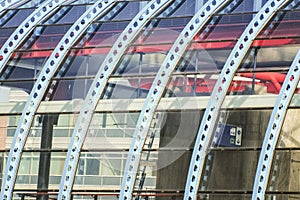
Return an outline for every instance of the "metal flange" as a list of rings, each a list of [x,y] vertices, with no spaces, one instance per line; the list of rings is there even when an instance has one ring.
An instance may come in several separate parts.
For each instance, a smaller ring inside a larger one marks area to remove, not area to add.
[[[113,0],[104,0],[97,3],[83,14],[74,24],[68,31],[61,40],[49,58],[41,71],[37,81],[34,85],[29,98],[27,101],[21,116],[20,121],[16,130],[13,140],[9,155],[7,162],[5,173],[3,180],[0,199],[11,199],[14,186],[16,180],[16,176],[19,166],[22,152],[25,145],[34,116],[39,105],[47,89],[51,79],[54,75],[67,54],[70,48],[81,36],[94,20],[109,12],[109,10],[116,2]],[[42,9],[44,13],[61,1],[56,0],[54,4],[43,4]]]
[[[254,40],[262,29],[264,28],[278,10],[289,2],[288,0],[271,0],[266,3],[255,16],[246,28],[228,58],[225,64],[214,88],[209,101],[200,126],[198,131],[193,153],[191,159],[186,185],[184,199],[189,200],[196,200],[200,181],[201,174],[203,169],[205,159],[209,147],[209,143],[213,135],[213,130],[216,124],[218,115],[222,104],[224,100],[229,87],[236,71],[242,62],[251,46]]]
[[[206,24],[211,18],[213,14],[217,12],[228,1],[216,0],[211,0],[206,3],[197,13],[191,20],[181,33],[167,55],[154,80],[147,97],[142,111],[139,117],[132,141],[124,171],[123,180],[119,200],[128,200],[132,198],[132,194],[134,185],[141,156],[142,149],[146,140],[146,136],[147,134],[157,106],[160,100],[172,73],[181,59],[187,48],[190,43],[194,37]]]

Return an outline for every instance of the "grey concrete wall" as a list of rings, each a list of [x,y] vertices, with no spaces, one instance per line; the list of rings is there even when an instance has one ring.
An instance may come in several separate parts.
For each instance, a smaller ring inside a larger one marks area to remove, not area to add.
[[[165,122],[161,132],[160,141],[160,148],[184,148],[180,151],[160,151],[158,161],[157,184],[157,189],[172,190],[184,190],[185,185],[185,181],[192,151],[186,151],[185,149],[193,148],[195,136],[199,126],[200,118],[202,118],[203,112],[197,111],[193,112],[170,112],[166,114]],[[173,197],[161,197],[156,199],[167,200],[182,199],[182,196],[177,198]]]
[[[207,183],[201,183],[209,191],[221,191],[228,190],[234,192],[239,191],[248,193],[252,191],[253,183],[260,151],[259,152],[269,120],[271,110],[238,110],[234,111],[227,111],[227,124],[237,125],[243,128],[242,147],[252,148],[244,151],[237,147],[236,150],[228,150],[210,151],[213,159],[213,163],[209,172],[209,178]],[[157,189],[172,190],[184,190],[185,184],[191,153],[191,151],[182,151],[179,157],[176,153],[160,151],[158,164],[163,161],[170,160],[177,156],[179,158],[167,166],[160,168],[157,173]],[[180,112],[176,113],[168,113],[165,125],[162,130],[160,141],[160,148],[171,142],[175,136],[183,140],[186,138],[194,138],[198,128],[202,113],[198,112]],[[271,183],[271,190],[288,190],[291,183],[289,178],[290,170],[290,152],[281,152],[276,164],[279,169],[277,171],[276,180]],[[231,200],[250,199],[251,195],[241,194],[243,195],[231,194],[222,195],[216,194],[210,194],[208,199],[225,199]],[[182,197],[163,197],[158,199],[170,200],[177,199],[182,199]],[[282,197],[276,199],[287,199],[283,194]],[[299,168],[297,173],[300,175]],[[272,170],[273,175],[276,171]]]

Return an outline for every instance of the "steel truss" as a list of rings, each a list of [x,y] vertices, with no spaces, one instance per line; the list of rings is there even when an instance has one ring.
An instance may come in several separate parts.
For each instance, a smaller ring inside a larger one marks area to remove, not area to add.
[[[273,0],[267,2],[254,17],[241,36],[235,46],[228,58],[224,66],[212,93],[205,112],[199,129],[197,135],[188,173],[186,184],[184,199],[189,200],[196,200],[200,181],[200,179],[210,142],[213,135],[213,130],[216,124],[220,108],[224,100],[229,87],[236,71],[245,57],[254,40],[259,33],[272,18],[277,11],[289,2],[288,0]]]
[[[10,151],[3,180],[0,199],[11,199],[13,190],[15,184],[17,172],[19,166],[22,153],[24,147],[28,136],[30,127],[37,109],[49,85],[52,77],[53,77],[61,63],[74,43],[75,43],[91,24],[91,22],[107,13],[116,2],[113,0],[101,0],[89,9],[78,19],[61,40],[45,64],[32,90],[29,98],[25,105],[24,110],[21,116],[20,121],[16,130]],[[55,0],[55,3],[50,4],[49,1],[41,7],[44,11],[56,6],[59,1]],[[115,10],[110,11],[115,13]],[[20,38],[21,34],[17,36]]]
[[[125,51],[129,48],[131,43],[136,39],[148,22],[171,4],[175,0],[152,0],[143,8],[124,30],[118,38],[103,62],[90,88],[78,118],[72,137],[67,156],[61,181],[60,191],[58,198],[61,199],[70,199],[71,191],[73,184],[81,149],[86,136],[93,113],[106,87],[106,85],[110,76],[115,70]]]
[[[252,200],[261,200],[265,199],[265,194],[270,174],[271,169],[271,165],[274,157],[275,149],[286,114],[290,103],[298,84],[300,77],[300,50],[299,50],[289,70],[281,89],[279,94],[271,116],[269,122],[265,135],[259,159],[254,183],[253,190]]]
[[[0,75],[2,75],[6,65],[11,57],[13,53],[22,43],[24,41],[29,38],[28,37],[28,36],[32,31],[39,23],[50,15],[56,12],[63,3],[70,1],[71,0],[48,0],[43,3],[31,14],[25,19],[11,35],[9,38],[1,48],[0,51]]]
[[[227,1],[223,0],[215,1],[217,0],[211,0],[204,5],[197,13],[183,30],[170,50],[158,72],[153,82],[138,120],[131,145],[125,167],[120,195],[119,199],[124,200],[131,199],[138,168],[141,157],[141,153],[154,115],[156,108],[170,78],[172,73],[181,59],[183,54],[185,53],[188,46],[194,37],[206,24],[218,10],[224,6]]]

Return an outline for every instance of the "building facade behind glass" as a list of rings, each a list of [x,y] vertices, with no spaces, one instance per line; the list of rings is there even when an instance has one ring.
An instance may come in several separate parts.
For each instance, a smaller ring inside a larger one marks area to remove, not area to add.
[[[300,36],[300,0],[81,0],[1,0],[0,6],[0,164],[1,200],[20,199],[74,199],[127,200],[131,199],[186,200],[208,199],[213,200],[251,199],[255,200],[270,199],[300,199],[300,193],[300,148],[299,112],[300,100],[298,83],[300,76]]]

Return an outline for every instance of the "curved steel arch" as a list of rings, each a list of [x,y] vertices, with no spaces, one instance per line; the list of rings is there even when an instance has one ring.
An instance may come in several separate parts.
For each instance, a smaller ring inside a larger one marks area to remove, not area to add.
[[[60,12],[56,12],[48,19],[49,23],[54,23],[62,16],[71,9],[69,8],[71,7],[63,7],[58,11]],[[24,48],[26,49],[33,44],[36,39],[36,35],[35,33],[31,34],[29,32],[27,38],[26,36],[26,41],[23,42],[22,48]],[[12,71],[13,67],[10,65],[5,66],[5,64],[2,69],[4,69],[3,70],[0,75],[0,80],[4,80],[7,79],[7,78]],[[45,27],[43,26],[38,28],[33,30],[33,31],[37,31],[38,34],[41,34],[45,29]],[[38,25],[37,23],[36,28]],[[11,13],[14,14],[14,12]]]
[[[31,14],[25,19],[11,35],[9,38],[1,48],[0,51],[0,75],[2,75],[4,70],[5,66],[11,57],[13,52],[21,45],[23,41],[27,39],[28,36],[38,23],[45,19],[48,16],[56,11],[64,2],[71,1],[69,0],[48,0],[43,3]]]
[[[288,3],[290,0],[272,0],[267,2],[255,16],[242,34],[227,60],[224,66],[212,93],[202,120],[197,136],[191,160],[188,174],[186,184],[184,199],[189,200],[196,200],[202,171],[210,140],[213,134],[213,130],[216,123],[219,111],[235,73],[251,46],[253,41],[259,33],[270,20],[277,11],[279,9]]]
[[[107,83],[110,76],[116,68],[118,63],[126,50],[129,48],[129,44],[134,41],[149,21],[163,10],[170,4],[175,0],[152,0],[143,8],[129,24],[120,35],[103,62],[90,88],[78,118],[72,137],[67,156],[61,181],[60,189],[58,197],[60,199],[70,199],[70,195],[73,184],[81,149],[89,127],[90,122],[92,118],[93,112],[101,96],[105,89]]]
[[[209,171],[212,169],[213,159],[213,154],[209,153],[208,152],[208,157],[206,161],[206,166],[204,167],[204,171],[202,172],[203,176],[200,188],[201,191],[204,191],[206,189],[205,184],[208,184],[209,178],[211,172]],[[220,111],[219,114],[218,122],[215,124],[217,125],[214,136],[211,141],[211,146],[215,146],[216,145],[216,141],[219,139],[220,135],[223,131],[221,128],[221,124],[224,124],[226,115],[223,111]],[[265,36],[269,34],[273,31],[275,26],[281,18],[283,15],[283,13],[277,13],[277,14],[274,18],[271,24],[269,24],[269,27],[264,29],[263,35]],[[251,57],[254,58],[257,50],[253,49],[252,49],[247,58],[244,62],[245,65],[250,62]],[[298,0],[294,0],[287,8],[288,10],[296,8],[300,2],[295,2]],[[278,156],[277,155],[276,160],[278,160]],[[274,181],[274,179],[271,180]]]
[[[190,21],[181,33],[170,50],[156,76],[150,89],[144,105],[138,120],[129,152],[127,160],[124,171],[123,180],[119,200],[128,200],[132,198],[133,189],[137,173],[139,162],[141,158],[141,152],[144,145],[149,128],[154,115],[155,110],[160,100],[168,82],[171,74],[177,65],[186,49],[195,35],[201,30],[212,16],[215,13],[229,1],[224,0],[211,0],[206,3],[196,14]]]
[[[24,0],[6,0],[0,3],[0,14],[7,9],[13,6],[18,6],[18,5],[23,3]]]
[[[58,67],[65,57],[68,52],[70,48],[78,39],[95,19],[107,13],[109,10],[116,2],[115,0],[103,0],[99,2],[94,4],[95,6],[91,7],[83,16],[78,19],[61,40],[47,61],[40,74],[32,90],[29,98],[26,103],[16,131],[14,137],[12,145],[7,162],[5,173],[3,180],[1,194],[0,199],[12,199],[12,191],[15,183],[17,171],[20,163],[20,160],[23,149],[28,136],[29,130],[36,111],[44,95],[49,84],[51,79],[57,70]]]
[[[1,15],[0,22],[0,26],[4,25],[3,24],[3,22],[5,22],[10,19],[11,19],[12,15],[17,11],[13,11],[11,10],[5,13],[4,12],[8,9],[14,8],[19,6],[19,5],[23,4],[27,1],[29,0],[24,1],[26,0],[4,0],[4,1],[0,3],[0,15],[4,14],[3,15],[2,17]]]
[[[288,107],[292,99],[295,90],[296,90],[300,77],[300,49],[295,57],[286,77],[279,94],[270,118],[268,126],[265,135],[260,155],[258,164],[254,183],[253,190],[252,200],[261,200],[265,199],[265,193],[268,182],[271,169],[271,165],[273,160],[276,144],[277,143],[287,110]]]

